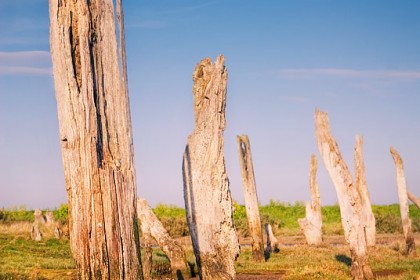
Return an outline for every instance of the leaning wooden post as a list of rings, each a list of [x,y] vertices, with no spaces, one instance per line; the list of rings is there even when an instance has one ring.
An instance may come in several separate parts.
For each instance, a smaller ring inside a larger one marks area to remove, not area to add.
[[[412,230],[411,221],[409,215],[409,206],[408,199],[406,182],[405,175],[403,167],[403,162],[398,152],[391,146],[390,151],[392,156],[395,163],[396,168],[396,172],[398,192],[399,199],[400,205],[400,211],[402,222],[403,230],[405,238],[406,244],[406,248],[405,252],[407,255],[413,253],[415,250],[415,243],[414,236]]]
[[[245,201],[246,213],[247,215],[249,232],[252,239],[252,255],[255,261],[264,261],[264,245],[262,227],[260,219],[259,207],[254,174],[250,143],[247,135],[237,135],[239,158],[242,176],[242,181]]]
[[[79,279],[142,279],[139,240],[136,209],[136,183],[127,80],[123,18],[121,0],[116,0],[116,16],[114,12],[113,0],[70,1],[66,0],[50,0],[50,43],[57,103],[62,154],[69,205],[71,249],[77,265]],[[117,39],[117,28],[119,32],[119,45]]]
[[[239,253],[239,243],[233,223],[233,210],[228,178],[225,166],[223,147],[224,143],[223,134],[225,127],[225,115],[227,71],[224,65],[224,58],[221,54],[213,64],[209,58],[205,59],[198,63],[194,71],[193,78],[194,83],[193,87],[195,120],[195,127],[193,133],[189,136],[183,160],[184,195],[187,219],[198,269],[201,279],[234,279],[236,274],[234,266],[234,262]]]
[[[363,156],[363,137],[356,135],[356,142],[354,150],[355,172],[355,177],[356,185],[359,195],[361,199],[362,211],[361,217],[364,224],[364,229],[366,237],[366,241],[368,246],[375,246],[376,242],[376,235],[375,218],[372,211],[370,196],[367,185],[366,178],[366,174],[364,161]]]
[[[407,192],[408,197],[419,209],[420,207],[420,198],[415,196],[414,194],[413,194],[408,191]]]
[[[142,264],[143,276],[145,280],[153,279],[152,278],[152,260],[153,250],[152,246],[153,240],[150,229],[144,221],[145,221],[144,217],[138,213],[138,217],[140,221],[140,224],[141,238],[143,242],[142,246],[143,250],[142,255]],[[137,212],[139,212],[139,208],[137,205]]]
[[[159,220],[154,213],[152,209],[148,204],[146,200],[139,198],[137,201],[137,210],[138,216],[140,220],[141,226],[141,230],[146,236],[150,235],[150,237],[154,238],[159,246],[168,257],[170,261],[172,272],[175,274],[179,272],[183,272],[187,271],[187,266],[186,262],[185,253],[181,245],[177,241],[172,238]]]
[[[310,174],[309,179],[311,195],[311,203],[309,202],[306,203],[306,216],[302,219],[298,219],[298,222],[304,233],[306,240],[309,245],[318,245],[322,244],[322,218],[320,197],[319,193],[318,186],[316,179],[317,167],[317,161],[316,156],[312,153],[311,159]]]
[[[347,166],[342,157],[337,144],[330,131],[329,122],[327,113],[321,111],[317,109],[315,112],[315,125],[317,145],[325,166],[334,184],[337,193],[345,236],[346,240],[349,244],[352,258],[351,272],[353,279],[375,279],[368,260],[367,247],[363,226],[364,226],[361,216],[362,207],[360,197],[357,190],[354,185],[351,174]]]

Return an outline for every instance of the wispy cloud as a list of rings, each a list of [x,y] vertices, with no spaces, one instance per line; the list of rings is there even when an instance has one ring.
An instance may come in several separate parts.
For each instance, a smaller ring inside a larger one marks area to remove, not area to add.
[[[311,79],[316,78],[326,78],[330,77],[347,78],[364,78],[387,79],[401,79],[420,80],[420,71],[409,71],[387,70],[359,70],[351,69],[329,68],[313,68],[311,69],[281,69],[278,73],[281,78]]]
[[[22,52],[0,52],[0,75],[51,75],[52,71],[50,53],[46,51],[24,51]]]

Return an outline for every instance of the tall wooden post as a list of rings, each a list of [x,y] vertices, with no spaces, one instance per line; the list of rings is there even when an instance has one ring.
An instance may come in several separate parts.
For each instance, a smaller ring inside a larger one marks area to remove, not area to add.
[[[188,143],[184,154],[183,163],[184,195],[187,219],[199,273],[201,279],[234,279],[236,274],[234,266],[234,262],[239,252],[239,246],[233,222],[233,210],[228,178],[226,171],[223,148],[224,143],[223,134],[225,127],[225,116],[227,71],[224,65],[224,58],[221,54],[213,64],[209,58],[203,60],[197,64],[193,74],[193,86],[195,121],[195,127],[193,132],[188,138]]]
[[[327,113],[321,111],[317,109],[315,113],[315,125],[317,145],[325,166],[334,184],[337,193],[345,236],[346,240],[349,244],[352,258],[351,272],[354,279],[375,279],[368,260],[367,245],[363,227],[364,223],[361,219],[361,214],[362,208],[360,196],[353,182],[351,174],[347,166],[342,157],[337,144],[330,131],[329,122]]]
[[[311,202],[306,202],[306,215],[304,219],[298,219],[298,222],[304,233],[306,240],[309,245],[318,245],[322,244],[322,218],[320,197],[319,193],[318,186],[316,179],[317,167],[317,161],[316,156],[312,153],[311,160],[310,173],[309,180],[311,195]]]
[[[251,149],[249,139],[247,135],[237,135],[239,158],[241,170],[245,204],[249,230],[252,241],[252,255],[255,261],[264,261],[264,245],[262,227],[260,217],[257,193],[252,160]]]
[[[415,250],[415,245],[414,234],[413,236],[411,221],[409,215],[409,208],[407,190],[407,186],[403,167],[403,163],[402,159],[397,151],[391,146],[390,151],[392,156],[395,163],[396,168],[396,172],[398,192],[399,199],[400,205],[400,211],[402,222],[403,230],[405,238],[406,244],[406,248],[405,252],[407,255],[413,253]]]
[[[50,0],[50,40],[59,122],[61,147],[69,205],[71,249],[77,265],[80,279],[142,279],[139,240],[136,209],[136,183],[127,80],[123,17],[121,0],[116,0],[116,16],[112,0],[73,1],[65,0]],[[119,48],[117,41],[117,28],[119,32]],[[116,18],[119,24],[116,28]]]
[[[363,137],[356,136],[356,142],[354,150],[355,172],[355,179],[358,192],[361,199],[361,204],[362,208],[361,217],[364,224],[364,229],[366,237],[366,241],[368,246],[375,246],[376,242],[376,225],[375,218],[372,211],[370,196],[368,189],[366,180],[366,176],[365,165],[363,157]]]

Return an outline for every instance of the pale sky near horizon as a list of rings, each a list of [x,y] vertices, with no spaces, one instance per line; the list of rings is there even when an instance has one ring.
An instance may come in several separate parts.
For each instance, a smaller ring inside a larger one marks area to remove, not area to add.
[[[215,59],[218,54],[224,54],[228,71],[227,126],[225,133],[225,156],[233,199],[243,204],[243,197],[236,142],[236,134],[249,134],[259,199],[263,205],[271,199],[287,202],[305,201],[310,198],[308,180],[310,155],[315,152],[319,162],[318,179],[322,204],[335,204],[337,200],[335,190],[319,156],[314,135],[314,108],[328,111],[332,132],[349,167],[353,171],[353,151],[356,133],[363,135],[367,181],[373,204],[398,203],[394,163],[388,150],[393,145],[402,155],[409,190],[420,196],[420,2],[407,0],[343,1],[320,0],[210,1],[131,1],[124,1],[129,87],[132,118],[138,194],[147,199],[152,206],[161,203],[183,206],[182,157],[187,138],[193,129],[192,73],[196,64],[205,57]],[[58,133],[58,123],[49,49],[48,0],[0,0],[0,136],[0,208],[25,205],[29,208],[53,208],[67,202]]]

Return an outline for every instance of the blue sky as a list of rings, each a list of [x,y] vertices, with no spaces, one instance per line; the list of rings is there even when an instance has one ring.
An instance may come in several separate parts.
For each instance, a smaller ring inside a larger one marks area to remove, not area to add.
[[[318,156],[319,164],[318,178],[322,204],[334,204],[337,200],[334,188],[319,157],[314,136],[314,109],[318,108],[329,113],[331,128],[347,163],[353,171],[353,150],[356,134],[363,134],[367,180],[373,204],[385,204],[398,202],[394,165],[388,149],[394,145],[404,160],[408,189],[420,196],[420,1],[328,1],[324,0],[206,1],[128,1],[124,2],[129,84],[138,186],[138,193],[152,204],[161,203],[183,205],[181,162],[187,137],[193,131],[192,74],[195,65],[202,59],[224,53],[228,70],[227,127],[225,134],[225,155],[233,199],[242,203],[243,199],[236,140],[237,134],[248,134],[250,138],[259,199],[264,204],[273,199],[292,203],[309,199],[308,173],[311,152]],[[58,132],[58,124],[49,51],[48,0],[0,0],[0,133],[0,207],[25,205],[29,208],[58,206],[66,200]]]

